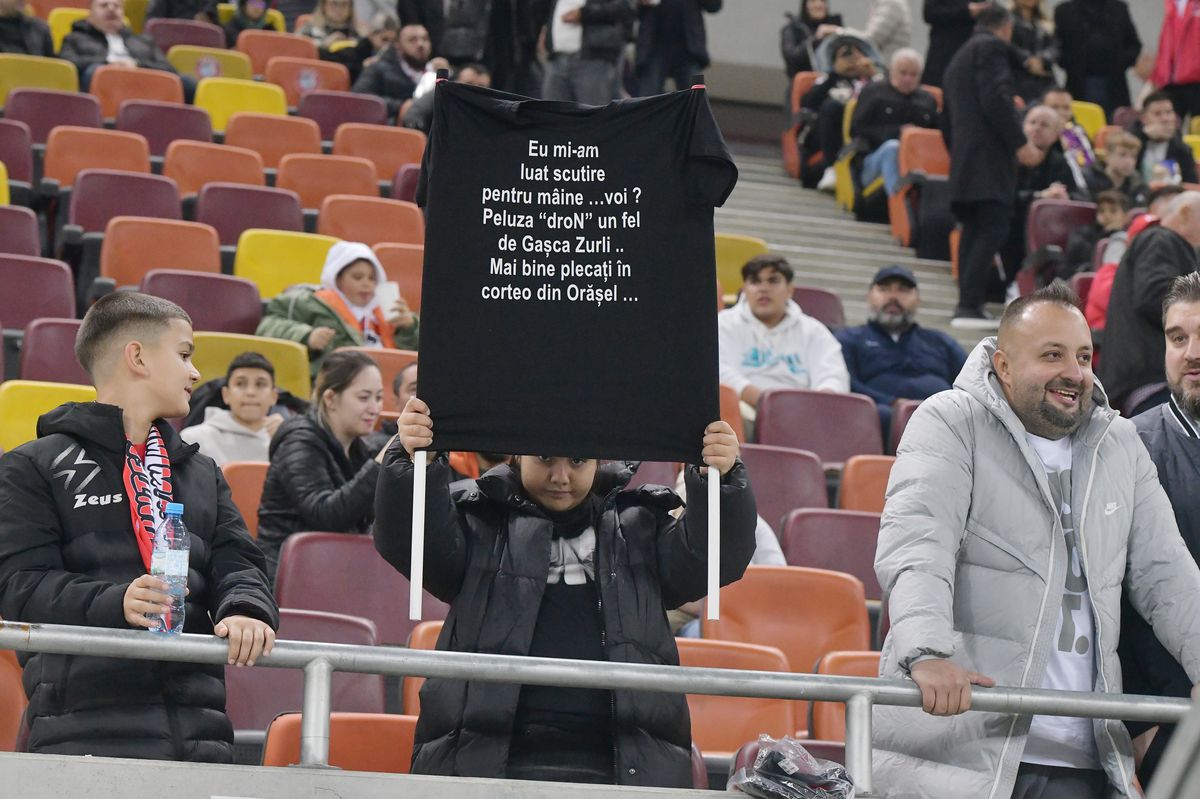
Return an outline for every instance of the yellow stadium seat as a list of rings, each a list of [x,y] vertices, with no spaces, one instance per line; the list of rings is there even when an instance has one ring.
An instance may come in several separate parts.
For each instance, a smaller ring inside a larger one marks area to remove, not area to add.
[[[74,92],[79,91],[78,72],[72,63],[55,58],[48,58],[15,54],[0,54],[0,106],[4,105],[10,90],[23,87],[49,89]]]
[[[124,0],[124,12],[130,27],[135,34],[143,34],[149,4],[149,0]]]
[[[842,208],[848,211],[853,211],[854,201],[854,189],[851,168],[851,158],[840,158],[835,162],[834,167],[836,177],[835,190],[835,201]],[[842,124],[842,139],[843,145],[850,140],[850,124],[856,107],[857,99],[849,99],[844,108]]]
[[[1094,140],[1096,135],[1107,123],[1106,115],[1102,107],[1098,104],[1084,101],[1072,100],[1072,112],[1075,120],[1085,131],[1090,139]]]
[[[726,297],[736,296],[743,284],[741,269],[750,258],[768,251],[767,243],[760,238],[733,234],[717,233],[716,238],[716,260],[718,281],[726,293]]]
[[[1200,135],[1200,116],[1194,116],[1191,121],[1190,125],[1190,129],[1189,133],[1195,135]]]
[[[195,94],[194,105],[209,112],[214,132],[223,132],[230,117],[235,113],[243,111],[287,116],[287,99],[282,88],[273,84],[228,78],[205,78],[200,81]]]
[[[8,205],[11,203],[7,169],[4,163],[0,161],[0,205]]]
[[[275,297],[289,286],[300,283],[318,283],[328,250],[339,240],[331,236],[262,229],[248,229],[238,239],[233,275],[255,281],[264,300]]]
[[[311,392],[310,371],[307,350],[303,345],[286,340],[239,334],[207,332],[194,332],[195,349],[192,361],[201,376],[200,383],[225,375],[229,364],[234,358],[245,352],[259,352],[274,365],[276,385],[306,400]]]
[[[0,450],[7,451],[36,438],[36,424],[40,416],[66,402],[88,402],[96,399],[96,391],[90,386],[36,381],[10,380],[0,384]]]
[[[1200,134],[1188,134],[1183,137],[1185,143],[1189,145],[1192,151],[1194,159],[1198,162],[1200,162]]]
[[[352,48],[357,46],[358,40],[343,40],[332,43],[329,47],[329,53],[335,53],[341,50]]]
[[[219,24],[223,27],[232,20],[236,12],[236,5],[233,3],[219,3],[217,7]],[[285,20],[283,14],[276,9],[271,8],[267,10],[266,17],[268,24],[273,28],[279,32],[286,32]]]
[[[55,52],[60,52],[65,37],[69,34],[74,23],[87,17],[89,13],[88,9],[65,7],[58,7],[50,11],[47,21],[50,28]]]
[[[197,79],[219,77],[247,80],[252,79],[252,67],[249,57],[238,51],[190,45],[174,45],[167,53],[168,62],[181,74],[189,75]]]

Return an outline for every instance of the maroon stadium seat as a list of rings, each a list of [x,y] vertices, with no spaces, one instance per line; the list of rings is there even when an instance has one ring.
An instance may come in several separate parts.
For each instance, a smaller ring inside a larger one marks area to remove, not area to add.
[[[868,600],[880,600],[882,592],[874,570],[874,561],[881,516],[875,513],[817,508],[804,508],[790,512],[784,521],[780,544],[789,565],[825,569],[849,573],[863,581],[865,595]]]
[[[846,323],[843,305],[840,296],[831,290],[810,286],[796,286],[793,290],[792,299],[799,305],[805,314],[820,321],[831,329],[844,327]]]
[[[1028,251],[1032,253],[1044,246],[1055,245],[1065,249],[1069,237],[1072,231],[1095,220],[1095,204],[1068,200],[1040,199],[1033,202],[1028,213],[1026,231]]]
[[[13,205],[15,206],[0,206],[0,253],[33,256],[40,256],[41,248],[37,217],[31,209]]]
[[[416,198],[416,193],[420,172],[420,164],[405,164],[398,169],[393,180],[391,195],[393,199],[415,202]]]
[[[674,490],[676,486],[676,481],[680,464],[671,462],[659,462],[643,461],[639,465],[631,480],[627,485],[625,490],[633,490],[644,485],[658,485],[665,486]]]
[[[819,458],[810,451],[767,445],[744,444],[741,448],[741,456],[748,472],[760,516],[778,533],[782,528],[784,515],[797,508],[828,508],[828,494],[824,468]]]
[[[87,385],[91,385],[91,379],[74,355],[74,344],[81,322],[72,318],[55,318],[43,317],[33,321],[25,329],[20,358],[20,379]]]
[[[154,18],[146,21],[144,33],[151,38],[162,52],[166,53],[175,45],[180,44],[224,49],[226,45],[225,35],[222,28],[214,24],[200,21],[179,19]]]
[[[840,468],[840,464],[855,454],[883,454],[878,413],[874,401],[863,395],[792,389],[773,389],[763,393],[758,408],[756,435],[759,443],[810,450],[823,460],[827,468]]]
[[[318,610],[364,616],[375,622],[380,645],[404,645],[416,622],[409,620],[409,581],[379,555],[370,536],[333,533],[299,533],[288,537],[281,551],[276,582],[276,597],[281,607]],[[426,592],[423,604],[423,618],[428,620],[445,618],[448,607]],[[355,586],[352,592],[346,586]]]
[[[103,123],[100,104],[95,97],[85,94],[44,89],[13,89],[9,96],[4,111],[6,118],[25,122],[29,126],[34,144],[45,144],[52,128],[62,125],[82,127],[100,128]]]
[[[0,290],[0,317],[7,329],[23,330],[31,321],[40,317],[52,317],[75,318],[76,308],[72,275],[68,266],[61,261],[37,257],[0,254],[0,286],[21,286],[21,291]]]
[[[910,419],[920,404],[921,400],[902,399],[894,402],[890,433],[890,450],[892,454],[896,453],[904,432]]]
[[[215,182],[204,185],[199,194],[196,209],[196,220],[216,227],[222,246],[236,246],[240,234],[250,228],[263,228],[297,232],[303,232],[303,215],[298,194],[289,190],[233,183]]]
[[[13,119],[0,119],[0,161],[5,164],[10,182],[17,181],[32,183],[33,177],[32,136],[29,126],[24,122]]]
[[[149,100],[127,100],[121,106],[116,118],[116,129],[139,134],[147,138],[152,156],[164,156],[170,143],[178,139],[212,142],[212,127],[209,115],[206,110],[192,106]]]
[[[102,233],[111,219],[117,216],[142,216],[178,220],[182,219],[180,198],[173,180],[161,176],[100,169],[89,169],[78,173],[71,195],[67,224],[80,226],[84,232]]]
[[[315,90],[303,95],[297,109],[297,115],[316,121],[320,127],[322,139],[326,141],[333,141],[338,126],[347,122],[374,124],[388,124],[387,105],[377,96],[348,92]]]
[[[194,330],[254,335],[263,313],[261,300],[256,284],[242,278],[171,269],[156,269],[147,273],[141,281],[140,292],[168,299],[180,305],[191,317]]]

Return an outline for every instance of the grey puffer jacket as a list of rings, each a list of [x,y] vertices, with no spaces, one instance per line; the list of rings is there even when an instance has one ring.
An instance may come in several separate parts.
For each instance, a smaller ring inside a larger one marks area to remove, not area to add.
[[[1052,645],[1068,561],[1062,525],[1042,466],[992,371],[993,337],[977,345],[952,388],[925,401],[911,421],[890,477],[875,566],[893,620],[880,663],[882,677],[903,678],[915,659],[935,655],[994,678],[999,686],[1041,688]],[[1117,652],[1122,590],[1194,681],[1200,680],[1200,571],[1186,549],[1153,464],[1132,425],[1109,407],[1101,385],[1096,383],[1092,414],[1072,437],[1072,507],[1076,509],[1081,561],[1090,592],[1096,635],[1097,693],[1123,690]],[[875,783],[891,797],[969,797],[1007,799],[1011,794],[1032,716],[976,712],[937,718],[915,708],[877,707],[874,715]],[[1096,721],[1093,731],[1112,796],[1134,796],[1131,742],[1121,721]]]

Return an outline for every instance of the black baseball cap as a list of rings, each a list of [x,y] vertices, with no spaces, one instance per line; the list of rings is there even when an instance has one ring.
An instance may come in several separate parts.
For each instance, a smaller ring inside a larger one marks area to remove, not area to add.
[[[902,280],[915,288],[917,287],[917,280],[911,271],[899,265],[890,265],[882,268],[875,274],[871,285],[876,285],[891,279],[898,279]]]

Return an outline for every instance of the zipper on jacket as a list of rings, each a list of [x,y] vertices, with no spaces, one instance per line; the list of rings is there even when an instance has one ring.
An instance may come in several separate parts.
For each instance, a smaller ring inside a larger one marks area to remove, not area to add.
[[[600,642],[605,661],[608,661],[606,626],[603,609],[601,557],[601,547],[599,543],[599,533],[603,511],[597,517],[595,524],[597,532],[597,545],[594,551],[594,569],[596,577],[596,593],[598,620],[600,628]],[[610,689],[609,693],[610,715],[610,733],[612,757],[613,779],[613,784],[620,784],[619,775],[617,728],[617,719],[615,705],[615,691]],[[614,508],[614,517],[617,515]]]

